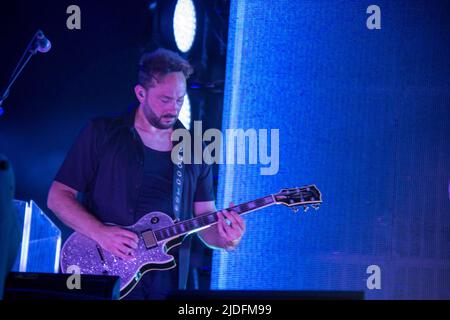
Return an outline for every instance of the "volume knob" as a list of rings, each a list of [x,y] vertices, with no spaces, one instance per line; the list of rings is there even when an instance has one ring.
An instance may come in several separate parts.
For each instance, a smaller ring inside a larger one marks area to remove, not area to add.
[[[159,218],[158,217],[155,217],[151,218],[151,223],[153,224],[157,224],[159,222]]]

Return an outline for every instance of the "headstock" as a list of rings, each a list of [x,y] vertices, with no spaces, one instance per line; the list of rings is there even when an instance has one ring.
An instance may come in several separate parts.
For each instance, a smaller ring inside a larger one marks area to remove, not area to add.
[[[282,204],[292,208],[293,212],[297,212],[298,210],[297,206],[302,206],[305,212],[311,207],[317,210],[322,202],[322,198],[320,190],[314,185],[309,185],[307,186],[287,189],[283,189],[279,192],[273,195],[277,204]]]

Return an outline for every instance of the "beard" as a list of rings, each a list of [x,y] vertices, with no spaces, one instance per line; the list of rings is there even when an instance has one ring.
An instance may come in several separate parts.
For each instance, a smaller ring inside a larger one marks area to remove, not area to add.
[[[144,107],[144,114],[148,122],[153,126],[159,129],[168,129],[172,128],[175,124],[178,118],[178,113],[176,116],[172,114],[164,114],[158,117],[153,111],[149,104],[145,104]]]

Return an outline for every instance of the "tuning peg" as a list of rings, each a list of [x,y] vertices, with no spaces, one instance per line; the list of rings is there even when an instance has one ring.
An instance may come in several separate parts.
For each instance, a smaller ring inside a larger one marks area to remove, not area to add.
[[[312,204],[314,205],[310,205],[312,206],[314,210],[318,210],[320,207],[320,205],[318,204]]]
[[[306,212],[309,210],[309,206],[305,205],[303,208],[303,211]]]
[[[299,211],[298,207],[293,206],[291,207],[290,207],[293,212],[296,213]]]

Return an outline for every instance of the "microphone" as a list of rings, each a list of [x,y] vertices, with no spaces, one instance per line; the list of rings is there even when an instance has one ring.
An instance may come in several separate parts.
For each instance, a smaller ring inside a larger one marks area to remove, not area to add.
[[[37,52],[44,53],[48,52],[51,48],[51,42],[47,39],[42,31],[38,30],[29,42],[22,56],[16,66],[11,76],[7,86],[2,95],[0,95],[0,116],[4,115],[4,111],[2,107],[3,102],[5,101],[9,94],[10,89],[27,64],[30,60]]]
[[[44,53],[48,52],[51,48],[51,42],[45,37],[44,33],[40,30],[38,30],[36,34],[35,49],[37,51]]]

